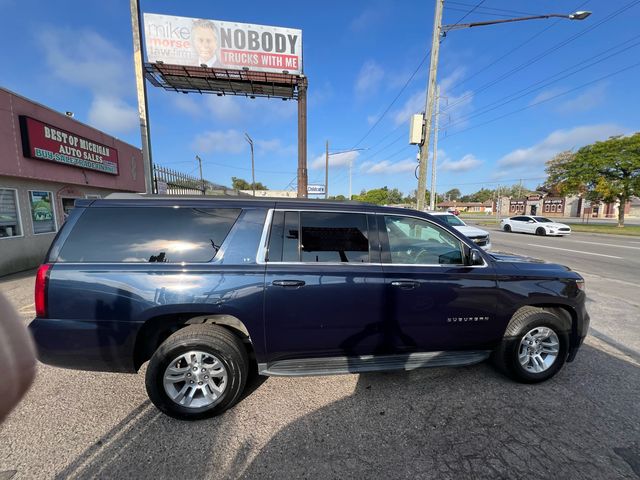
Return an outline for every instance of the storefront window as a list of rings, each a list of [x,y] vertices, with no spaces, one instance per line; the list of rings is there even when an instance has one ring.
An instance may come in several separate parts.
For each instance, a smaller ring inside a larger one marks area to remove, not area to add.
[[[17,190],[0,188],[0,238],[22,236],[22,231],[20,223],[20,217],[17,198]]]
[[[45,191],[29,191],[30,199],[33,228],[33,233],[36,234],[55,232],[56,228],[55,217],[53,208],[52,193]]]

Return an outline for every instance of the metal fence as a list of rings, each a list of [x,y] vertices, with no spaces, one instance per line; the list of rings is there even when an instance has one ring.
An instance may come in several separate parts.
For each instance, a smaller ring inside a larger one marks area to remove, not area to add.
[[[178,195],[205,195],[206,189],[204,181],[195,177],[164,167],[154,164],[153,167],[153,172],[155,193],[161,194]]]
[[[158,194],[177,195],[203,195],[226,196],[251,196],[238,190],[230,189],[224,186],[177,171],[169,168],[154,164],[153,167],[154,193]]]

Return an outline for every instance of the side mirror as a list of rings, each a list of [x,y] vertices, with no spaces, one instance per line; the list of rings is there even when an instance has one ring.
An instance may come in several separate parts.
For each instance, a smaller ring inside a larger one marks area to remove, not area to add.
[[[474,266],[479,265],[484,265],[484,261],[479,251],[474,249],[470,251],[470,265]]]

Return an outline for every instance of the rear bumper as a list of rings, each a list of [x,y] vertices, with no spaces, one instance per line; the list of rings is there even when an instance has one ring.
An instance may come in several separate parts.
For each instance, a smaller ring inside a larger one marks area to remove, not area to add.
[[[35,318],[28,327],[35,341],[39,360],[44,363],[58,367],[83,370],[135,373],[133,354],[136,335],[142,324],[134,322],[66,320]]]

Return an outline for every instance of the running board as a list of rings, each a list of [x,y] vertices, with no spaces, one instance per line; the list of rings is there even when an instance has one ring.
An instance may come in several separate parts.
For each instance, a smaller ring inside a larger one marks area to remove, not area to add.
[[[344,356],[285,360],[258,364],[259,374],[273,376],[312,376],[398,370],[411,370],[430,367],[461,366],[476,364],[485,360],[490,356],[491,351],[443,351],[441,352],[431,352],[404,354],[376,356],[370,355],[366,356],[348,357]]]

